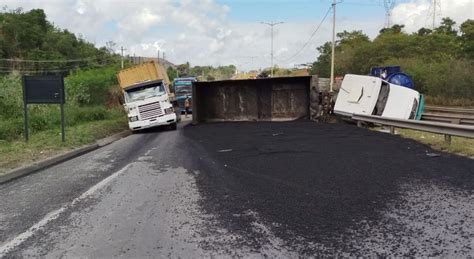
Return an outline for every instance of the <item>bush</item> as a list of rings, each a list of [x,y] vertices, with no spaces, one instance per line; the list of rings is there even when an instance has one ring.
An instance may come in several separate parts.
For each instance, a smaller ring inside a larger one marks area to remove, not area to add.
[[[0,123],[0,140],[8,140],[20,138],[24,131],[24,123],[22,118],[16,118],[18,119],[5,120]]]
[[[117,85],[116,74],[119,69],[112,67],[104,68],[89,70],[81,70],[73,73],[65,79],[66,95],[67,101],[77,105],[96,105],[105,104],[108,100],[108,93],[112,86]]]
[[[111,67],[98,69],[83,71],[78,71],[65,78],[66,97],[65,112],[65,126],[72,127],[87,122],[117,118],[123,115],[123,107],[111,108],[105,108],[113,102],[116,94],[113,90],[117,90],[115,74],[118,68]],[[21,79],[20,75],[16,74],[10,74],[0,78],[0,140],[10,140],[20,138],[24,130],[23,121],[23,103]],[[52,129],[59,129],[61,120],[59,105],[43,105],[35,104],[33,105],[28,105],[29,129],[32,133]]]
[[[22,116],[23,112],[22,88],[20,75],[15,73],[0,77],[0,117],[5,119],[17,117]]]
[[[441,62],[428,62],[417,59],[400,59],[396,60],[392,60],[385,64],[399,64],[404,72],[411,76],[414,81],[416,89],[422,93],[435,99],[445,99],[448,104],[449,100],[458,99],[467,99],[474,100],[474,88],[471,86],[474,85],[474,78],[472,75],[472,71],[474,71],[474,62],[465,60],[447,59]]]

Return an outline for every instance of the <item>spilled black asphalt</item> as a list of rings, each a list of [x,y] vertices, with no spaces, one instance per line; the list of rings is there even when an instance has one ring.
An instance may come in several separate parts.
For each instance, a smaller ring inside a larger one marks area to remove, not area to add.
[[[184,128],[187,145],[194,150],[200,172],[196,181],[203,199],[201,205],[207,213],[219,215],[219,225],[244,238],[234,241],[235,246],[249,246],[257,251],[265,245],[266,232],[255,228],[255,215],[292,251],[305,255],[386,255],[411,256],[473,255],[474,243],[474,229],[468,226],[474,224],[473,207],[469,205],[474,199],[474,160],[431,150],[430,148],[414,141],[345,124],[318,124],[307,121],[289,122],[229,123],[203,124]],[[434,213],[441,215],[435,222],[416,216],[427,214],[428,218]],[[456,230],[449,230],[453,224],[459,226]],[[426,153],[436,153],[440,156],[431,156]],[[212,250],[213,244],[206,244]]]
[[[307,121],[263,123],[234,123],[187,125],[189,120],[176,131],[158,130],[135,134],[90,153],[0,186],[0,258],[37,257],[90,257],[94,258],[125,257],[129,258],[168,257],[190,258],[251,257],[290,258],[315,256],[474,257],[474,160],[432,150],[417,142],[344,124],[319,124]]]

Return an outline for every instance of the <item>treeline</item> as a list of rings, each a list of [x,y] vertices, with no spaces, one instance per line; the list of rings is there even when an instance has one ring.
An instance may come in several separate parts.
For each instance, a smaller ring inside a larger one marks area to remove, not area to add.
[[[119,57],[106,47],[96,48],[93,44],[88,42],[65,29],[64,30],[56,27],[46,19],[44,11],[40,9],[36,9],[26,12],[20,8],[13,10],[0,12],[0,71],[4,73],[12,71],[17,71],[27,73],[65,73],[71,70],[81,68],[99,67],[116,62]]]
[[[0,13],[0,141],[14,141],[20,139],[23,133],[23,108],[21,75],[59,74],[65,76],[66,103],[65,107],[66,115],[66,127],[75,128],[92,123],[99,123],[105,130],[113,128],[121,128],[127,123],[121,106],[117,103],[117,97],[120,93],[117,84],[116,74],[119,69],[120,58],[108,47],[97,48],[92,44],[68,31],[56,27],[47,20],[43,10],[37,9],[25,12],[20,9]],[[29,117],[30,131],[34,133],[57,130],[59,123],[59,108],[55,105],[46,105],[36,104],[29,106]]]
[[[395,25],[390,28],[382,29],[377,37],[373,41],[361,31],[343,32],[337,34],[335,73],[338,77],[348,73],[361,74],[368,74],[371,67],[385,65],[400,65],[403,71],[411,76],[414,80],[416,89],[430,97],[432,101],[442,104],[474,104],[474,20],[467,20],[460,25],[458,30],[455,22],[449,18],[443,18],[440,26],[432,30],[423,27],[415,33],[409,34],[403,31],[403,25]],[[331,43],[327,42],[318,48],[320,55],[313,64],[311,73],[326,77],[330,76]]]
[[[167,71],[171,81],[172,80],[177,77],[187,77],[185,76],[196,77],[200,81],[204,81],[223,80],[230,79],[234,76],[236,72],[236,68],[234,65],[220,66],[216,67],[208,66],[196,66],[192,67],[188,61],[187,63],[178,65],[175,69],[170,67]]]

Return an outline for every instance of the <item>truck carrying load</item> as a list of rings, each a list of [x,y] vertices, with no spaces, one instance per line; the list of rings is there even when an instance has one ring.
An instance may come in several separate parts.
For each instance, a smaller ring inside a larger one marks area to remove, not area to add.
[[[118,81],[123,93],[124,108],[128,116],[129,128],[134,131],[157,126],[167,125],[176,130],[178,117],[175,111],[174,102],[174,96],[170,91],[169,79],[164,68],[160,65],[153,62],[146,63],[122,70],[117,75]]]
[[[167,88],[168,93],[170,93],[169,89],[170,81],[166,71],[163,66],[152,61],[146,63],[129,68],[121,70],[117,75],[118,82],[122,89],[129,87],[134,84],[141,83],[146,81],[163,80]]]

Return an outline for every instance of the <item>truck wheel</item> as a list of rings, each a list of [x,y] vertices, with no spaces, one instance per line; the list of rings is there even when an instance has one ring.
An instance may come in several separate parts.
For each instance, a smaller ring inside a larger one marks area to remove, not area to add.
[[[172,130],[176,130],[177,128],[177,122],[170,124],[170,129]]]

